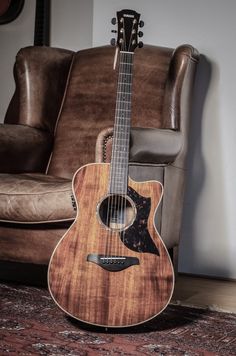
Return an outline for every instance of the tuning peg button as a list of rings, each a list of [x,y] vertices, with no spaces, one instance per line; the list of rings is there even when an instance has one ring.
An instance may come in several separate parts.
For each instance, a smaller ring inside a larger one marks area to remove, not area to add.
[[[138,47],[141,48],[143,47],[143,42],[140,41],[138,44]]]
[[[143,36],[143,32],[141,31],[139,31],[138,34],[139,37],[142,37]]]
[[[144,21],[141,20],[139,23],[139,26],[142,27],[144,26]]]
[[[116,41],[115,38],[112,38],[110,42],[111,45],[114,46],[116,45]]]
[[[111,22],[114,26],[116,23],[116,18],[114,18],[116,17],[112,18]]]

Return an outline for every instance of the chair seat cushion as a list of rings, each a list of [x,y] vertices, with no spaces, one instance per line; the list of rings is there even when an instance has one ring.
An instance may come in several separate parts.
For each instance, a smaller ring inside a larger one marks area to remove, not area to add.
[[[5,222],[18,223],[45,223],[73,220],[76,214],[73,202],[72,183],[70,179],[68,179],[41,174],[30,173],[32,174],[0,174],[0,220]]]

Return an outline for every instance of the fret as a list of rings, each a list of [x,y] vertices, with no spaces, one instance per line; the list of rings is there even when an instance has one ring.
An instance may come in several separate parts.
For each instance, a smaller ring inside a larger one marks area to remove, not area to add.
[[[116,111],[128,111],[131,112],[131,107],[125,108],[124,108],[121,110],[120,107],[117,106],[116,109]]]
[[[122,111],[127,111],[131,112],[131,109],[122,109]],[[120,111],[121,109],[120,108],[116,108],[116,111]]]
[[[118,94],[127,95],[131,95],[131,93],[126,92],[122,91],[118,91]]]
[[[122,151],[118,150],[111,156],[119,158],[119,162],[117,162],[117,166],[122,164],[123,163],[124,163],[128,156],[129,150],[125,151]]]
[[[127,161],[127,160],[129,157],[129,155],[125,156],[123,156],[121,160],[121,157],[119,157],[119,167],[123,167],[121,168],[124,169],[126,165]],[[113,171],[113,173],[115,168],[112,166],[114,168]]]
[[[118,194],[125,195],[126,193],[127,188],[123,187],[119,188],[115,187],[117,188],[111,188],[110,194]]]
[[[125,75],[132,76],[132,73],[127,73],[121,72],[120,75]]]
[[[113,141],[115,145],[117,141],[115,140],[118,139],[118,140],[122,139],[122,140],[126,139],[126,141],[130,139],[130,134],[125,131],[121,131],[120,133],[116,135],[117,136],[113,138]],[[115,135],[115,130],[114,133]]]
[[[127,160],[129,157],[129,155],[122,157],[118,157],[120,158],[119,161],[119,167],[122,167],[122,171],[126,166],[127,162]],[[115,168],[114,169],[115,171]]]
[[[117,102],[126,103],[132,103],[129,101],[121,100],[117,100]]]
[[[118,82],[118,86],[120,84],[125,85],[132,86],[132,83],[122,82]]]
[[[131,93],[132,95],[131,90],[128,90],[124,88],[123,89],[121,85],[117,90],[118,90],[117,93],[117,97],[127,95],[131,95]]]
[[[129,151],[127,150],[122,150],[124,151],[116,149],[116,151],[113,156],[117,153],[118,153],[120,154],[115,156],[118,157],[122,157],[120,156],[124,153],[127,153]],[[119,164],[121,163],[120,161]]]
[[[114,140],[114,148],[116,151],[117,152],[126,152],[128,151],[128,147],[127,149],[126,144],[125,147],[123,147],[124,145],[120,143],[119,145],[116,137]],[[128,141],[130,140],[126,140],[127,145],[129,143]]]
[[[130,124],[126,125],[125,123],[117,123],[116,125],[115,123],[115,127],[114,131],[120,130],[119,131],[120,134],[124,136],[124,134],[127,134],[127,137],[129,137],[129,132],[126,131],[129,131],[130,127]],[[119,133],[118,135],[116,135],[120,137]]]
[[[132,65],[132,63],[126,62],[124,62],[120,61],[120,64],[125,64]]]
[[[120,62],[120,67],[122,71],[125,67],[126,70],[130,70],[132,67],[132,63],[121,61]]]
[[[120,137],[115,140],[118,141],[116,140],[120,141],[124,141],[127,142],[128,138],[120,138]]]
[[[124,170],[119,171],[122,173],[117,172],[117,170],[115,170],[116,176],[117,177],[123,177],[125,173]]]
[[[128,117],[122,116],[118,116],[117,114],[116,119],[119,119],[125,121],[126,120],[128,124],[130,122],[130,118]],[[124,126],[126,124],[117,124],[120,126]],[[128,128],[128,125],[127,126]]]

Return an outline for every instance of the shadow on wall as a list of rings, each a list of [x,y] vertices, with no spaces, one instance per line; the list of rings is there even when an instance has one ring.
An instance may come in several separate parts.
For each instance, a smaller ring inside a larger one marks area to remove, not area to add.
[[[179,272],[225,278],[230,277],[230,271],[227,269],[225,261],[229,254],[227,240],[226,210],[224,206],[224,172],[216,167],[220,167],[222,160],[220,129],[219,104],[220,94],[218,94],[220,73],[217,63],[211,62],[203,55],[201,55],[196,75],[196,79],[193,96],[192,117],[191,123],[189,151],[187,169],[188,167],[186,192],[183,210],[182,235],[180,243]],[[206,167],[202,151],[203,143],[203,137],[207,138],[207,152],[208,166]],[[210,105],[206,107],[209,111],[205,114],[206,96]],[[203,125],[203,116],[208,120]],[[203,127],[209,132],[202,133]],[[202,191],[205,185],[204,197]],[[210,86],[212,90],[208,92]]]
[[[202,189],[205,177],[205,171],[203,155],[201,150],[202,148],[202,123],[205,101],[210,84],[212,73],[211,63],[208,60],[204,55],[200,55],[200,59],[197,68],[193,96],[191,118],[191,125],[189,141],[189,149],[187,167],[187,180],[183,211],[182,229],[180,242],[179,259],[179,272],[188,272],[194,262],[194,220],[198,199]]]

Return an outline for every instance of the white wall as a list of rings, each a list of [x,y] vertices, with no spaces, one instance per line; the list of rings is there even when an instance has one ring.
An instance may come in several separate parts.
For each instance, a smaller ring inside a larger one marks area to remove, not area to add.
[[[51,46],[56,47],[65,48],[77,51],[78,50],[90,47],[92,46],[92,36],[93,14],[93,0],[51,0]]]
[[[110,19],[114,16],[116,11],[125,8],[130,8],[140,12],[145,23],[143,41],[150,44],[174,47],[184,43],[189,43],[194,46],[204,55],[201,59],[197,80],[191,137],[191,150],[189,160],[189,171],[184,213],[183,230],[181,240],[179,270],[184,272],[231,278],[236,278],[236,265],[235,261],[236,247],[236,167],[235,163],[236,141],[236,101],[235,97],[236,89],[236,76],[235,63],[236,51],[235,44],[236,23],[235,19],[236,7],[236,0],[164,0],[94,0],[93,41],[94,46],[110,43],[111,29]]]
[[[116,11],[126,7],[140,12],[145,23],[143,42],[151,44],[175,47],[183,43],[191,43],[205,56],[201,58],[197,80],[189,162],[189,169],[180,252],[180,271],[185,272],[225,277],[236,278],[235,254],[236,250],[236,198],[236,170],[234,162],[236,147],[236,120],[234,116],[236,109],[236,73],[234,64],[236,55],[235,41],[236,25],[235,17],[236,9],[235,0],[135,0],[52,0],[51,46],[75,49],[106,44],[110,42],[112,26],[110,22]],[[23,12],[15,21],[0,27],[1,62],[0,71],[1,90],[0,95],[0,120],[2,119],[14,89],[12,71],[15,55],[20,47],[33,44],[33,35],[35,0],[26,0]]]
[[[6,110],[11,97],[14,91],[13,68],[16,53],[20,48],[25,46],[32,45],[33,41],[34,31],[33,33],[34,23],[35,0],[28,1],[26,0],[22,11],[15,21],[0,26],[0,64],[1,62],[0,71],[0,81],[1,85],[0,96],[0,122],[2,122],[5,115]]]

